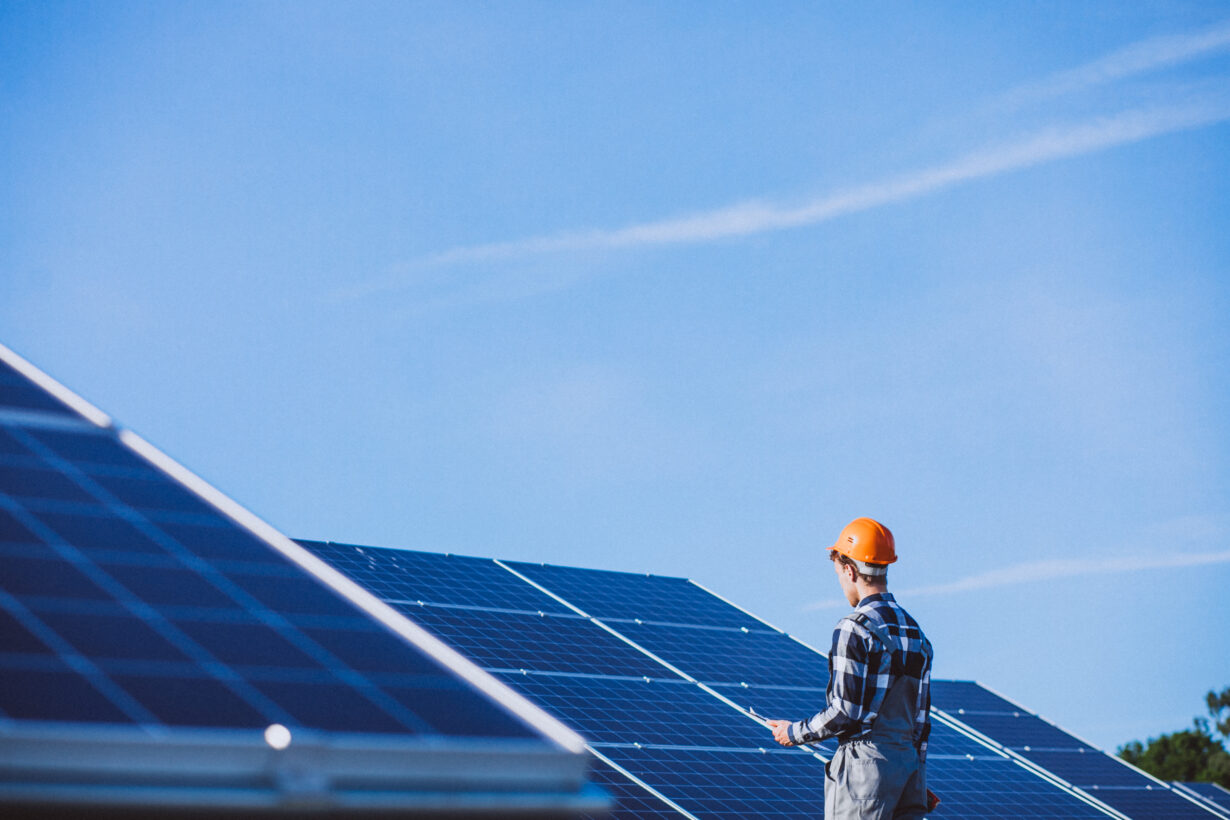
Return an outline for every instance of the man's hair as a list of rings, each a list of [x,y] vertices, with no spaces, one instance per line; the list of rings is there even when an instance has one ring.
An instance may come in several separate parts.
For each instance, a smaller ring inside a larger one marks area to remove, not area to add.
[[[860,571],[857,563],[852,559],[834,549],[830,551],[830,559],[841,563],[842,565],[854,568],[859,578],[865,583],[878,585],[887,583],[887,570],[884,574],[878,575],[868,575]],[[869,563],[869,566],[882,567],[888,565],[873,564]]]

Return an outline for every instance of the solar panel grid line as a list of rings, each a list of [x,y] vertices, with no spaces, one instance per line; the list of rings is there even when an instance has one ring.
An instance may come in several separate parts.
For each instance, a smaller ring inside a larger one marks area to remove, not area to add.
[[[1230,819],[1230,791],[1216,783],[1202,783],[1171,781],[1172,788],[1199,799],[1205,805],[1211,807],[1221,817]]]
[[[97,427],[106,428],[114,426],[111,417],[48,375],[11,349],[0,343],[0,360],[8,365]]]
[[[107,507],[215,587],[246,611],[257,615],[261,622],[275,631],[279,636],[353,688],[370,702],[405,726],[419,732],[432,730],[428,724],[373,683],[369,676],[361,674],[292,624],[280,613],[267,606],[218,570],[216,566],[193,553],[149,523],[101,487],[96,485],[74,465],[60,458],[36,441],[31,440],[26,443],[71,478],[79,481],[90,492],[105,502]],[[57,550],[63,558],[85,572],[93,580],[235,694],[259,712],[272,715],[280,722],[289,722],[293,719],[278,703],[216,657],[198,641],[186,634],[183,625],[172,623],[165,615],[136,596],[101,567],[36,519],[31,518],[26,525]]]
[[[405,617],[323,560],[285,536],[264,521],[223,494],[133,432],[121,430],[120,440],[139,455],[185,486],[237,524],[255,535],[275,550],[337,592],[368,615],[435,660],[565,749],[579,754],[584,748],[584,741],[568,727],[545,714],[537,706],[504,686],[459,652]]]
[[[783,634],[788,634],[783,630],[774,625],[769,623],[759,616],[742,607],[698,582],[689,578],[688,583],[696,587],[707,594],[719,600],[732,608],[737,610],[753,620],[762,624],[771,631]]]
[[[1082,788],[1068,782],[1044,767],[1009,749],[1005,753],[1019,765],[1033,772],[1040,777],[1075,795],[1086,802],[1097,806],[1109,815],[1120,820],[1135,820],[1131,816],[1123,813]]]
[[[607,765],[624,775],[628,780],[637,785],[684,817],[691,818],[691,820],[699,820],[694,815],[688,812],[669,798],[620,765],[601,753],[591,745],[590,750],[591,754],[600,759]]]
[[[938,723],[952,729],[962,735],[984,746],[993,755],[1006,758],[1011,756],[1004,750],[999,748],[998,744],[988,743],[985,738],[970,730],[958,721],[954,721],[947,715],[934,709],[933,707],[931,713],[933,723]]]
[[[100,429],[97,425],[85,419],[70,415],[57,415],[37,410],[23,410],[6,407],[0,407],[0,424],[27,428],[75,432],[96,431]]]
[[[547,617],[572,618],[586,620],[585,616],[569,613],[551,613],[539,610],[478,606],[428,601],[420,599],[413,600],[388,597],[380,598],[387,603],[397,605],[430,607],[442,609],[452,609],[499,614],[516,614],[537,615]]]
[[[1096,809],[1103,814],[1109,814],[1109,816],[1117,816],[1116,814],[1110,813],[1104,805],[1078,794],[1072,792],[1053,780],[1044,777],[1043,780],[1045,780],[1062,791],[1069,794]],[[736,703],[702,682],[697,682],[699,686],[713,696],[725,702],[733,708],[746,715],[752,719],[757,720],[755,716],[744,710]],[[663,659],[642,647],[635,641],[628,639],[630,643],[637,646],[659,662],[663,662]],[[666,666],[682,673],[684,677],[695,679],[690,675],[672,664],[666,662]],[[613,631],[619,634],[620,621],[616,620],[614,626],[608,627]],[[818,657],[823,657],[822,653],[815,652],[813,648],[808,646],[799,640],[800,644],[810,651],[816,653]],[[635,748],[669,748],[662,746],[638,745]],[[988,750],[999,755],[1001,760],[1007,756],[988,746]],[[812,752],[813,756],[820,760],[825,760],[824,756],[816,752]],[[1037,774],[1031,767],[1021,767],[1033,774]],[[681,749],[686,748],[696,748],[694,747],[680,747]],[[571,605],[570,600],[566,602]],[[637,623],[642,623],[638,619]],[[775,631],[780,633],[780,629]]]
[[[697,685],[706,692],[748,719],[767,729],[767,721],[752,714],[730,699],[694,678],[625,636],[616,629],[606,624],[600,619],[590,617],[590,621],[634,648],[680,677]],[[589,617],[584,611],[570,602],[500,561],[496,558],[496,563],[526,582],[542,590],[582,615]],[[820,760],[827,760],[823,756]]]
[[[657,799],[664,800],[667,805],[686,816],[693,816],[681,810],[677,805],[649,787],[644,782],[628,773],[624,768],[616,765],[608,759],[598,754],[592,743],[587,746],[593,752],[639,787],[646,790]],[[530,676],[555,677],[570,677],[578,679],[593,679],[601,677],[590,674],[576,673],[563,673],[557,674],[522,669],[518,670],[509,670],[514,674]],[[583,621],[594,624],[594,620],[579,612],[567,602],[560,599],[548,590],[541,590],[568,607],[570,614],[562,617],[568,617]],[[540,610],[530,613],[521,610],[501,611],[501,614],[535,614],[542,618],[547,616]],[[642,677],[622,676],[608,676],[612,680],[619,680],[638,681],[647,679]],[[535,588],[541,588],[514,571],[513,576]],[[490,667],[484,667],[490,672],[498,673],[502,670]],[[418,605],[425,609],[431,606],[424,603]],[[455,609],[464,609],[468,608],[454,605]],[[602,628],[602,624],[596,622],[595,626]],[[481,611],[490,611],[489,607]],[[613,636],[619,638],[617,634]]]
[[[615,629],[609,626],[600,619],[591,616],[584,610],[558,595],[546,587],[536,582],[509,566],[499,559],[495,559],[495,563],[530,585],[542,591],[607,632],[663,666],[679,677],[694,683],[698,681],[662,659],[627,638]]]
[[[1098,748],[1095,744],[1081,737],[1052,721],[1026,708],[1015,701],[1011,698],[984,684],[976,681],[976,684],[996,696],[1013,705],[1019,713],[1035,717],[1047,723],[1053,727],[1072,737],[1086,746],[1093,748]]]
[[[186,487],[213,508],[275,549],[279,548],[277,533],[260,521],[130,431],[119,431],[120,442],[130,450],[143,457],[146,462],[154,465],[182,487]],[[110,419],[54,380],[20,359],[20,374],[55,395],[67,405],[91,417],[95,423],[111,425]],[[566,748],[578,745],[572,740],[570,731],[548,718],[531,705],[526,704],[518,717],[539,729]],[[520,699],[515,693],[487,683],[487,694],[490,698],[494,692],[496,701],[504,701],[505,708],[517,715],[519,710],[515,707]],[[483,674],[472,676],[467,682],[483,692]],[[437,652],[435,656],[429,651],[431,638],[421,650],[439,662],[441,654],[447,657],[447,652]],[[462,669],[453,669],[463,679],[467,678]],[[1,351],[18,357],[6,348]],[[445,661],[446,668],[455,666]],[[400,634],[401,639],[407,639],[406,634]],[[114,431],[114,426],[106,428]]]
[[[526,578],[538,582],[578,607],[580,599],[589,599],[583,608],[587,615],[611,622],[628,622],[680,626],[749,626],[759,630],[764,626],[761,622],[719,601],[683,578],[668,576],[607,570],[593,570],[541,563],[500,561]],[[679,611],[688,611],[688,618],[682,621],[676,616]]]
[[[1096,750],[1102,755],[1148,779],[1157,785],[1169,790],[1171,789],[1171,785],[1116,755],[1111,755],[1099,749],[1096,745],[1045,717],[1031,711],[1011,698],[980,682],[974,682],[979,686],[996,696],[1013,705],[1015,711],[1022,715],[1027,715],[1038,719],[1069,736],[1085,746]]]
[[[82,570],[91,580],[200,664],[202,668],[249,705],[266,714],[275,715],[280,722],[293,722],[292,718],[275,702],[185,636],[172,624],[128,590],[35,517],[28,514],[4,495],[0,493],[0,502],[28,528],[45,541],[69,563]],[[20,618],[44,640],[52,640],[57,651],[77,671],[81,673],[114,704],[140,724],[148,724],[151,731],[160,731],[154,727],[160,722],[142,704],[116,684],[93,662],[83,656],[14,597],[6,593],[0,600],[11,613]]]
[[[1054,790],[1056,801],[1062,794],[1066,799],[1075,800],[1100,816],[1120,817],[1121,815],[1109,811],[1105,805],[1076,793],[1051,779],[1040,776],[1036,768],[1023,765],[986,742],[962,733],[955,727],[949,727],[954,729],[953,735],[969,737],[970,741],[989,752],[990,756],[976,758],[984,760],[999,760],[1012,767],[1012,770],[1021,772],[1021,776],[1030,781]],[[524,575],[515,568],[505,566],[505,568],[525,582],[549,595],[554,599],[565,605],[579,616],[584,616],[592,622],[597,621],[599,626],[605,626],[607,632],[631,645],[639,652],[644,653],[645,648],[636,641],[628,638],[624,631],[631,631],[631,627],[625,624],[646,625],[646,622],[634,618],[613,619],[611,624],[601,623],[607,619],[592,617],[588,611],[564,596],[559,594],[546,583],[541,583]],[[652,656],[655,663],[668,669],[673,667],[679,681],[689,681],[710,696],[724,702],[726,706],[755,721],[755,716],[732,700],[675,664],[661,663],[664,659],[649,651],[646,656]],[[684,754],[702,752],[695,744],[688,746],[681,746],[669,744],[610,744],[604,741],[591,741],[590,748],[599,747],[615,750],[644,750]],[[714,633],[746,633],[750,631],[743,628],[734,629],[709,625],[684,624],[692,628],[705,628]],[[818,660],[822,660],[825,655],[804,643],[792,638],[795,643],[808,654],[815,655]],[[723,747],[706,747],[712,752],[728,753],[739,750]],[[800,752],[818,760],[824,760],[824,756],[814,751]],[[756,748],[745,748],[744,751],[755,751],[761,754],[767,753],[763,746]],[[967,755],[957,759],[973,762],[977,761],[974,756]],[[1017,788],[1035,789],[1022,780]],[[780,630],[769,630],[763,634],[777,634],[785,636]],[[776,687],[784,692],[800,687]],[[801,687],[807,691],[820,692],[814,687]],[[594,679],[593,675],[580,675],[576,677]],[[672,621],[671,628],[681,626]],[[658,772],[655,776],[664,776],[664,773]],[[1068,814],[1052,816],[1074,816]],[[497,560],[497,564],[504,564]],[[698,591],[705,592],[703,588]]]
[[[83,676],[113,705],[135,722],[149,724],[147,731],[155,734],[159,731],[156,717],[130,694],[117,685],[92,661],[80,653],[54,630],[49,628],[18,600],[4,590],[0,589],[0,608],[8,612],[23,626],[52,649],[75,671]],[[0,720],[11,723],[11,719],[0,710]]]
[[[1166,800],[1162,795],[1168,794],[1202,811],[1211,813],[1206,805],[1119,757],[1107,753],[1055,723],[1032,712],[1007,696],[980,683],[974,684],[1010,705],[1013,710],[961,710],[952,718],[1005,751],[1014,758],[1027,762],[1029,766],[1043,772],[1062,783],[1074,792],[1099,802],[1116,815],[1132,819],[1134,815],[1112,806],[1109,802],[1120,802],[1115,793],[1144,795],[1152,791],[1151,801]],[[1075,783],[1028,757],[1031,753],[1043,758],[1050,749],[1030,746],[1010,747],[966,724],[961,718],[961,714],[976,715],[1001,715],[1033,719],[1073,739],[1077,745],[1058,747],[1063,751],[1088,751],[1130,771],[1136,776],[1148,782],[1142,786]],[[1170,811],[1176,811],[1181,804],[1170,807]],[[1105,794],[1106,800],[1099,798],[1098,793]]]
[[[1040,777],[1060,789],[1089,804],[1114,817],[1119,817],[1120,815],[1108,806],[1101,802],[1091,798],[1084,794],[1072,788],[1054,776],[1031,763],[1022,767]],[[735,702],[721,694],[702,682],[697,682],[701,687],[715,696],[726,702],[734,708],[747,715],[752,719],[762,724],[767,726],[763,719],[752,713],[745,710]],[[1011,757],[1004,752],[996,748],[999,744],[990,743],[992,744],[983,743],[989,751],[1002,757]],[[821,658],[825,657],[824,653],[818,651],[801,641],[794,639],[798,643]],[[824,760],[828,759],[818,750],[813,752],[818,759]],[[966,734],[973,739],[982,742],[982,738]],[[702,585],[693,583],[698,587],[707,592]],[[960,730],[958,727],[950,723],[954,729]],[[658,657],[652,653],[648,653],[656,658]],[[720,599],[722,596],[714,596]],[[1020,765],[1020,761],[1016,761]]]
[[[1002,754],[1046,781],[1090,804],[1095,805],[1107,814],[1120,820],[1134,820],[1131,816],[1124,814],[1079,786],[1071,783],[1017,751],[1004,745],[953,717],[933,707],[933,718],[938,718],[947,725],[983,743],[989,748]]]
[[[614,626],[608,626],[596,618],[591,618],[606,629],[686,679],[691,680],[711,695],[725,703],[733,709],[767,729],[767,722],[765,718],[756,715],[745,709],[737,703],[668,661],[624,635]],[[539,587],[580,613],[587,614],[584,610],[546,587],[525,576],[511,567],[505,567],[529,583]],[[1088,803],[1092,802],[1051,778],[1043,777],[1049,782],[1064,791]],[[788,636],[805,648],[821,658],[827,657],[803,642]],[[826,761],[827,757],[820,750],[812,750],[811,754],[821,761]],[[689,581],[693,585],[705,593],[712,595],[714,594],[699,584]],[[753,619],[759,620],[740,608],[734,607]],[[787,635],[780,630],[770,627],[776,634]],[[992,746],[987,746],[988,750],[1003,755]],[[1105,811],[1107,807],[1099,803],[1092,803]],[[713,596],[728,604],[721,596]],[[1028,765],[1027,770],[1035,771],[1034,767]],[[504,564],[497,559],[497,563]],[[616,627],[620,622],[616,621]]]

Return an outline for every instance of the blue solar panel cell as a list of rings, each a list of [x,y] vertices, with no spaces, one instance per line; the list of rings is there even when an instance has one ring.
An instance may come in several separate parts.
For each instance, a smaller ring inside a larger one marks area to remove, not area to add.
[[[1035,716],[1026,714],[1007,714],[972,712],[959,710],[952,715],[974,729],[986,735],[1006,747],[1018,750],[1027,749],[1072,749],[1083,748],[1093,752],[1093,747],[1088,746],[1060,729]]]
[[[60,401],[36,386],[6,362],[0,362],[0,408],[22,411],[35,411],[61,417],[69,417],[80,418],[77,414]]]
[[[610,813],[600,816],[606,820],[676,820],[684,816],[652,793],[600,759],[591,756],[590,779],[609,792],[616,802]]]
[[[928,787],[943,800],[934,816],[958,820],[1019,820],[1024,817],[1065,819],[1090,818],[1105,820],[1106,813],[1066,791],[1057,788],[1009,759],[982,757],[973,760],[945,758],[929,759],[927,769]]]
[[[41,668],[23,668],[16,665],[23,659],[10,656],[0,659],[4,682],[0,704],[0,716],[18,720],[130,723],[133,719],[105,696],[84,676],[71,669],[68,664],[52,660]]]
[[[401,611],[483,666],[488,668],[603,675],[661,676],[666,673],[662,666],[588,620],[574,615],[550,615],[534,613],[493,613],[488,611],[411,605],[397,605]]]
[[[824,765],[812,755],[796,750],[734,750],[637,748],[599,746],[599,751],[652,787],[665,793],[685,810],[699,817],[745,820],[749,818],[815,818],[823,812]]]
[[[932,681],[933,703],[964,723],[1009,748],[1028,760],[1134,818],[1209,818],[1208,813],[1136,771],[1036,716],[1022,711],[1010,702],[972,682],[958,681]]]
[[[335,566],[383,600],[413,604],[421,602],[443,605],[535,612],[571,613],[570,609],[513,575],[490,559],[303,540],[302,544]]]
[[[0,464],[0,493],[4,493],[18,499],[28,500],[32,499],[67,502],[86,505],[97,505],[98,501],[73,480],[42,462],[36,462],[28,466],[14,466],[10,463]]]
[[[211,517],[217,515],[200,499],[152,472],[143,477],[116,475],[101,475],[96,472],[88,477],[101,488],[101,496],[110,503],[114,502],[103,493],[112,496],[118,503],[146,513],[172,513],[196,515]]]
[[[36,616],[57,634],[61,636],[79,652],[90,656],[97,661],[112,659],[154,662],[182,662],[190,660],[188,656],[143,620],[125,612],[121,607],[116,606],[111,614],[99,612],[94,613],[39,611]]]
[[[125,565],[110,564],[105,567],[105,572],[126,589],[131,600],[155,606],[168,605],[226,609],[236,607],[235,601],[205,577],[192,571],[185,567]]]
[[[363,621],[351,622],[350,628],[302,627],[302,632],[331,657],[330,666],[340,662],[348,668],[367,673],[406,676],[432,676],[440,674],[438,666],[420,653],[401,643],[391,644],[381,629]]]
[[[15,617],[3,609],[0,609],[0,634],[3,638],[3,647],[5,652],[15,657],[28,654],[41,655],[53,654],[53,650],[49,647]]]
[[[487,701],[476,701],[472,692],[464,688],[455,681],[441,678],[420,677],[408,682],[397,683],[393,678],[380,678],[381,688],[408,709],[415,710],[424,723],[440,734],[457,737],[525,738],[525,726]],[[424,703],[432,705],[430,709],[422,709]]]
[[[763,727],[692,684],[681,679],[631,679],[504,673],[500,677],[570,725],[592,742],[755,748],[772,743],[772,738]]]
[[[87,473],[103,473],[114,472],[120,475],[155,478],[159,475],[143,460],[112,437],[105,435],[85,435],[63,431],[31,429],[19,433],[27,449],[50,459],[58,458],[67,461]]]
[[[1230,791],[1215,783],[1205,782],[1194,782],[1189,781],[1178,784],[1194,793],[1204,800],[1218,807],[1227,813],[1230,813]]]
[[[456,720],[452,714],[427,722],[417,712],[432,713],[444,701],[499,728],[500,736],[537,737],[529,728],[464,685],[423,688],[420,678],[448,677],[439,664],[371,620],[350,603],[118,444],[109,431],[55,432],[15,428],[13,415],[2,418],[7,452],[19,445],[47,458],[6,453],[0,483],[0,608],[11,625],[0,648],[0,714],[16,719],[151,723],[164,725],[262,728],[273,721],[323,730],[445,734]],[[387,675],[387,692],[359,674]]]
[[[153,525],[157,531],[168,537],[185,550],[207,561],[231,560],[251,562],[273,560],[270,547],[245,531],[232,526],[220,517],[189,522],[183,521],[159,520]]]
[[[1144,818],[1163,820],[1212,820],[1217,816],[1214,809],[1204,807],[1164,787],[1158,786],[1152,789],[1123,789],[1105,788],[1088,790],[1090,794],[1133,819]]]
[[[156,722],[168,726],[198,727],[257,728],[270,724],[270,712],[260,710],[239,696],[232,688],[217,680],[201,677],[187,664],[183,670],[187,676],[158,675],[133,675],[113,674],[109,677],[149,712],[152,719],[141,722]],[[292,721],[292,725],[312,725],[308,723]]]
[[[1045,768],[1073,785],[1080,787],[1125,787],[1152,788],[1156,785],[1141,773],[1100,751],[1083,748],[1072,750],[1052,751],[1032,750],[1023,754],[1027,759]]]
[[[752,630],[682,627],[621,622],[613,625],[620,633],[697,680],[708,683],[756,683],[768,685],[787,685],[825,689],[828,679],[827,660],[783,633],[763,630]]]
[[[345,617],[355,614],[355,608],[314,578],[305,574],[295,572],[294,567],[287,564],[280,572],[255,575],[227,572],[227,579],[234,582],[241,591],[254,598],[253,608],[262,608],[284,615],[306,614]]]
[[[108,551],[113,559],[126,553],[140,553],[164,556],[166,551],[128,521],[117,517],[58,513],[40,513],[35,516],[62,540],[81,550],[94,551]],[[105,561],[105,555],[98,558]]]
[[[0,507],[0,545],[7,544],[35,544],[40,542],[37,536],[27,527],[18,520],[12,513]]]
[[[764,630],[769,628],[765,624],[686,580],[681,578],[595,570],[516,562],[504,562],[509,566],[594,617],[605,620],[638,620],[665,623],[731,627]]]
[[[934,707],[953,713],[963,709],[973,711],[1011,713],[1020,712],[1021,708],[972,681],[932,680],[931,686],[932,702]]]
[[[30,457],[32,453],[29,448],[24,445],[13,435],[0,428],[0,460],[12,456]]]

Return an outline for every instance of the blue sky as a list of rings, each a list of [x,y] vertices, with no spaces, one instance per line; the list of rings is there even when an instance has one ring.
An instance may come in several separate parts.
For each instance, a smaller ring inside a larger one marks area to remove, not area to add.
[[[850,517],[876,515],[896,532],[901,557],[890,583],[935,641],[937,677],[978,679],[1105,748],[1188,726],[1207,690],[1230,685],[1230,330],[1230,8],[1223,3],[309,3],[8,3],[0,4],[0,323],[3,341],[291,536],[688,576],[823,650],[842,607],[823,551]]]

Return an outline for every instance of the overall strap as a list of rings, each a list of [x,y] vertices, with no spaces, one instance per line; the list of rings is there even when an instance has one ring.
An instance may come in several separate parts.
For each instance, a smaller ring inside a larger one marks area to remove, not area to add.
[[[864,627],[883,648],[889,653],[891,666],[890,671],[892,675],[900,677],[905,675],[905,670],[897,655],[898,644],[884,631],[883,627],[865,613],[857,612],[847,616],[848,619]]]

